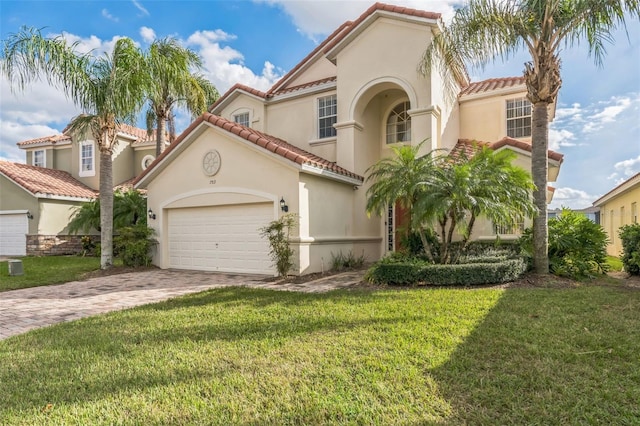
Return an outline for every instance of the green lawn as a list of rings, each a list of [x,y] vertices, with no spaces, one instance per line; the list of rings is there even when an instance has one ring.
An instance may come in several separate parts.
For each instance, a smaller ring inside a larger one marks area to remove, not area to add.
[[[0,261],[0,291],[12,290],[16,289],[63,283],[80,279],[82,275],[88,272],[100,269],[100,258],[96,257],[64,256],[46,256],[42,257],[24,257],[20,258],[23,264],[24,275],[20,276],[9,276],[7,261]]]
[[[570,289],[476,289],[346,290],[317,295],[237,288],[219,289],[162,303],[46,328],[0,341],[0,416],[4,424],[207,424],[364,424],[471,424],[475,425],[548,424],[638,424],[640,412],[640,293],[609,280],[602,286],[590,284]]]

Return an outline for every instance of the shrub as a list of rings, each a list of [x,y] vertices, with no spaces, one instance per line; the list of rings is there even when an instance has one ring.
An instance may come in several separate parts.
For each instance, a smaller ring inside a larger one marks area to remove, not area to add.
[[[605,273],[608,269],[606,250],[608,239],[606,234],[602,227],[590,220],[584,215],[564,208],[559,216],[548,221],[549,237],[548,249],[550,269],[553,274],[578,279],[592,277],[596,274]],[[527,229],[519,241],[523,251],[531,257],[533,245],[531,229]]]
[[[136,267],[143,266],[147,266],[151,265],[152,257],[152,249],[158,242],[153,238],[155,230],[146,226],[138,225],[140,226],[124,227],[119,229],[119,235],[114,238],[114,252],[116,256],[122,260],[124,266]]]
[[[364,254],[356,257],[352,250],[347,253],[348,254],[343,254],[341,250],[337,255],[331,254],[331,269],[335,271],[341,271],[347,269],[359,268],[363,266],[366,260]]]
[[[419,283],[430,285],[476,285],[509,282],[518,278],[526,271],[526,262],[521,257],[515,258],[494,259],[490,262],[458,264],[449,265],[439,264],[432,264],[420,259],[384,259],[378,262],[369,269],[365,275],[365,279],[370,282],[394,285],[411,285]]]
[[[261,228],[260,232],[263,237],[267,238],[270,246],[270,254],[275,265],[277,272],[280,277],[285,277],[294,265],[293,260],[293,250],[289,244],[289,240],[291,228],[295,226],[297,222],[297,217],[292,213],[284,215],[277,220],[270,222],[268,226]]]
[[[640,224],[625,225],[619,229],[619,235],[621,239],[623,248],[623,254],[621,259],[625,269],[629,274],[636,275],[640,275]]]

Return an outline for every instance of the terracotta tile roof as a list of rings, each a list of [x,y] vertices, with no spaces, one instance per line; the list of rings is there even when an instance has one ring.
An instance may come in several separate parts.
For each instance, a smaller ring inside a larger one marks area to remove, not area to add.
[[[148,143],[155,142],[155,130],[149,137],[146,130],[125,124],[121,124],[119,127],[119,132],[137,139],[133,143],[134,146]],[[41,144],[50,144],[54,145],[60,142],[69,142],[72,140],[71,136],[67,134],[68,126],[64,129],[62,134],[48,136],[22,141],[17,143],[18,146],[22,147]]]
[[[4,161],[0,161],[0,172],[19,185],[34,194],[80,198],[95,198],[98,193],[74,178],[68,173],[60,170],[31,166],[23,164]]]
[[[114,192],[117,191],[127,192],[133,189],[133,185],[136,178],[135,177],[130,179],[129,179],[115,186],[114,187]],[[146,194],[147,190],[143,189],[136,190],[143,194]]]
[[[246,92],[264,99],[268,98],[267,97],[267,93],[258,90],[242,84],[237,83],[225,92],[222,96],[217,99],[215,103],[210,106],[208,110],[209,111],[213,110],[216,106],[220,104],[226,99],[233,93],[238,90]]]
[[[330,77],[310,82],[295,86],[287,87],[287,88],[268,93],[268,97],[277,96],[275,95],[280,95],[293,92],[307,88],[317,86],[325,83],[337,81],[337,77],[333,76],[334,77]]]
[[[531,152],[532,148],[531,144],[526,142],[508,137],[504,137],[498,141],[492,143],[467,139],[459,139],[455,146],[451,151],[454,155],[457,153],[463,153],[468,157],[472,157],[479,147],[485,146],[491,149],[496,150],[505,146],[508,146],[521,149],[528,152]],[[548,150],[548,158],[562,163],[564,155],[560,153],[550,150]]]
[[[503,78],[494,78],[471,83],[463,89],[460,93],[461,96],[488,92],[490,91],[513,87],[526,84],[524,77],[505,77]]]
[[[205,122],[209,123],[226,131],[236,135],[258,146],[298,164],[315,167],[357,180],[364,181],[363,177],[345,169],[332,162],[288,143],[280,139],[241,125],[210,113],[205,113],[199,117],[146,169],[134,180],[134,186],[153,169],[161,161],[175,149],[196,127]]]
[[[54,145],[57,143],[62,142],[71,141],[71,137],[67,135],[63,134],[56,134],[58,135],[53,135],[22,141],[15,144],[21,147],[24,146],[35,145],[45,143],[49,143]]]

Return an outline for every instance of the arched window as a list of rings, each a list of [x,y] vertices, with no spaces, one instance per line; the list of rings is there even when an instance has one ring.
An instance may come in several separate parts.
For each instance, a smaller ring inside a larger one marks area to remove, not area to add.
[[[399,104],[391,111],[387,119],[386,132],[386,143],[389,144],[404,142],[410,142],[411,138],[411,119],[407,111],[410,109],[410,103],[407,101]]]

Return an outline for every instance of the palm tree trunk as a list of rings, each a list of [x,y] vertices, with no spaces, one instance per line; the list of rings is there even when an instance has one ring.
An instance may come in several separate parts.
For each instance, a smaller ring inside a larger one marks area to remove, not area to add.
[[[101,269],[109,269],[113,264],[113,185],[112,162],[111,152],[100,150],[100,202],[101,232]]]
[[[156,158],[161,154],[164,149],[165,145],[165,141],[164,140],[166,120],[165,116],[159,115],[156,118]]]
[[[535,272],[539,274],[549,274],[548,245],[547,202],[548,164],[548,116],[547,103],[543,102],[538,102],[533,105],[532,122],[532,177],[536,188],[533,193],[534,201],[537,210],[537,214],[533,220],[533,260]]]

